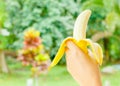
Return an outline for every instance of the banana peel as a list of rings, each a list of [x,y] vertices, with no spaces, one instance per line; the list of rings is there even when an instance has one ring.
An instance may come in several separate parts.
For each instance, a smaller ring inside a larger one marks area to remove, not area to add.
[[[103,60],[103,54],[102,49],[99,44],[95,43],[91,40],[90,39],[86,39],[86,30],[88,21],[91,14],[91,11],[90,10],[86,10],[82,12],[77,18],[74,25],[73,36],[74,37],[67,37],[66,40],[65,38],[61,44],[59,49],[56,55],[49,68],[50,69],[56,65],[60,60],[64,54],[66,50],[66,43],[69,41],[71,41],[77,45],[75,46],[78,46],[85,54],[89,55],[89,57],[94,59],[99,65],[101,65]],[[90,50],[92,53],[93,57],[90,56],[88,51]],[[90,46],[90,48],[87,47]]]

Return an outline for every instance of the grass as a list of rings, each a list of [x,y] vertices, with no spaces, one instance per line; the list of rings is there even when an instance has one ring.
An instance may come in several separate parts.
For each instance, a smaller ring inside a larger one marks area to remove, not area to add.
[[[69,72],[67,72],[65,67],[58,66],[56,67],[49,72],[47,73],[49,74],[39,76],[39,82],[40,86],[67,86],[65,85],[72,86],[79,86],[72,78],[68,73]],[[13,70],[11,74],[0,74],[0,86],[26,86],[26,81],[28,78],[32,78],[29,76],[31,76],[30,71],[26,70],[28,71],[22,70],[23,71],[16,70],[18,71]]]
[[[10,60],[8,60],[9,67],[11,71],[11,73],[9,74],[0,73],[0,86],[26,86],[26,83],[27,79],[31,78],[31,71],[29,71],[29,67],[25,68],[23,68],[19,62],[15,61],[14,62]],[[79,86],[76,82],[69,74],[67,71],[65,66],[58,66],[54,67],[50,72],[49,70],[48,74],[39,76],[39,86]],[[102,78],[103,86],[104,86],[105,82],[108,81],[109,81],[111,85],[109,86],[120,86],[120,81],[119,83],[120,77],[120,72],[116,72],[115,74],[109,75],[103,75],[102,73]],[[91,78],[92,80],[92,77]]]
[[[120,86],[120,71],[113,74],[109,75],[102,75],[102,82],[105,83],[105,81],[109,81],[111,85],[109,86]]]
[[[73,79],[69,74],[66,69],[65,66],[58,66],[54,68],[48,73],[49,74],[39,76],[39,85],[42,86],[79,86]],[[0,74],[0,86],[26,86],[26,81],[29,77],[30,79],[30,71],[26,70],[28,71],[24,70],[15,70],[10,74]],[[120,86],[120,81],[119,83],[120,77],[120,72],[117,72],[117,73],[110,75],[102,75],[102,79],[103,83],[104,84],[106,80],[110,81],[111,85],[112,86]],[[92,80],[92,77],[91,78]]]

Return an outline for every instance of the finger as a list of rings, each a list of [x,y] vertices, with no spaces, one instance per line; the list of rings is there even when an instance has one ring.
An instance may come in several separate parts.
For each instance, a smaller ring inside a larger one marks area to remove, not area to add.
[[[77,47],[72,41],[68,41],[66,44],[66,45],[68,49],[73,51],[74,49],[75,51]]]
[[[91,50],[88,49],[88,53],[89,59],[91,59],[94,63],[98,65],[98,63],[97,63]]]
[[[76,51],[76,45],[71,41],[69,41],[65,44],[67,44],[66,49],[66,60],[71,59],[72,59],[72,57],[70,57],[76,55],[74,54]]]
[[[72,44],[72,42],[67,43],[69,44],[70,48],[67,48],[65,54],[66,52],[66,58],[67,68],[67,70],[69,65],[69,68],[72,63],[73,61],[74,63],[74,59],[76,59],[74,55],[75,55],[73,51],[74,51],[76,50],[71,50]]]

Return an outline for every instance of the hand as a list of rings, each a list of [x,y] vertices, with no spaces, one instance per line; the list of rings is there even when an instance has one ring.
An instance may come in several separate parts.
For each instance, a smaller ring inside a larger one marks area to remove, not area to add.
[[[67,63],[67,67],[68,71],[72,76],[79,84],[79,85],[84,86],[102,86],[100,77],[99,66],[92,58],[87,55],[79,48],[71,41],[70,41],[68,42],[67,43],[66,58]]]

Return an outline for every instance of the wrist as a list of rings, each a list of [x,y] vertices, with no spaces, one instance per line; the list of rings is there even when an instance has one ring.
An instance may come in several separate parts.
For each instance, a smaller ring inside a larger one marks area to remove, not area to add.
[[[102,86],[102,84],[100,74],[98,71],[97,73],[95,73],[92,77],[88,77],[82,81],[81,79],[81,81],[80,86]],[[92,74],[91,73],[91,75],[92,75]]]

